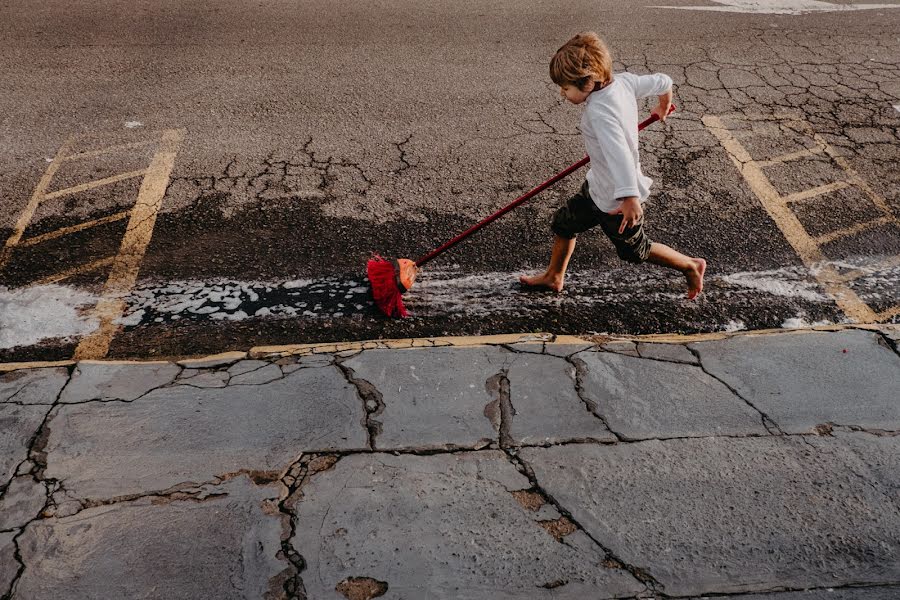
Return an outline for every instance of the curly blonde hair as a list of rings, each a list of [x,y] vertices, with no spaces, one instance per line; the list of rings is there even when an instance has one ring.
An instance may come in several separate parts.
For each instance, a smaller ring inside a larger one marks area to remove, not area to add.
[[[583,32],[576,35],[559,48],[551,60],[550,65],[550,77],[558,86],[575,85],[580,89],[584,90],[589,82],[598,81],[604,86],[612,80],[612,59],[608,49],[599,36],[593,32]]]

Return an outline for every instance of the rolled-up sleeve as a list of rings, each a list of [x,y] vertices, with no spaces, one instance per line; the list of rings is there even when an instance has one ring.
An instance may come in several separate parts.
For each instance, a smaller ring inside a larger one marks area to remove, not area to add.
[[[635,76],[635,82],[634,86],[636,98],[644,98],[650,96],[663,94],[672,88],[672,79],[668,75],[661,73],[656,74]]]

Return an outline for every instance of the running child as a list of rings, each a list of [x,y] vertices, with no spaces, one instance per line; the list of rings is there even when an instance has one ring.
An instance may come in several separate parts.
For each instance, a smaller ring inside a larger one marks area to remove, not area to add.
[[[590,168],[580,189],[554,215],[551,228],[555,235],[549,265],[543,274],[519,278],[523,285],[545,288],[558,292],[563,289],[566,270],[575,246],[577,234],[599,225],[614,245],[620,259],[634,263],[650,262],[683,272],[687,282],[687,297],[692,300],[702,291],[706,262],[703,258],[689,257],[663,244],[651,242],[644,230],[642,204],[648,199],[652,179],[642,174],[638,148],[638,122],[637,99],[656,95],[659,103],[651,112],[664,121],[672,102],[672,79],[665,74],[637,75],[625,72],[613,74],[611,55],[603,42],[593,31],[576,35],[557,51],[550,63],[550,77],[560,88],[560,94],[572,104],[586,104],[580,123],[580,128],[590,160]]]

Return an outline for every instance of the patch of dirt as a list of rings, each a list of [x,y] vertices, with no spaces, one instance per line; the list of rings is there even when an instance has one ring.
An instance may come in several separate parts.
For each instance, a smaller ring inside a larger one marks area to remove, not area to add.
[[[543,521],[537,522],[560,543],[564,537],[576,531],[576,526],[564,516],[555,520]]]
[[[388,589],[388,583],[365,577],[349,577],[338,583],[335,589],[349,600],[370,600],[384,595]]]

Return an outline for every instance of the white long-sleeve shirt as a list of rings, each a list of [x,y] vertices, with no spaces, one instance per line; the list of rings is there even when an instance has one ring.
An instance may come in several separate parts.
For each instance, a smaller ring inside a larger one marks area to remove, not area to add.
[[[586,176],[593,201],[603,211],[610,212],[618,208],[622,198],[636,196],[642,204],[648,197],[652,179],[642,174],[639,154],[637,99],[665,93],[672,87],[672,79],[665,74],[639,75],[624,72],[615,74],[612,82],[605,87],[590,94],[580,124],[580,128],[590,160],[590,169]]]

